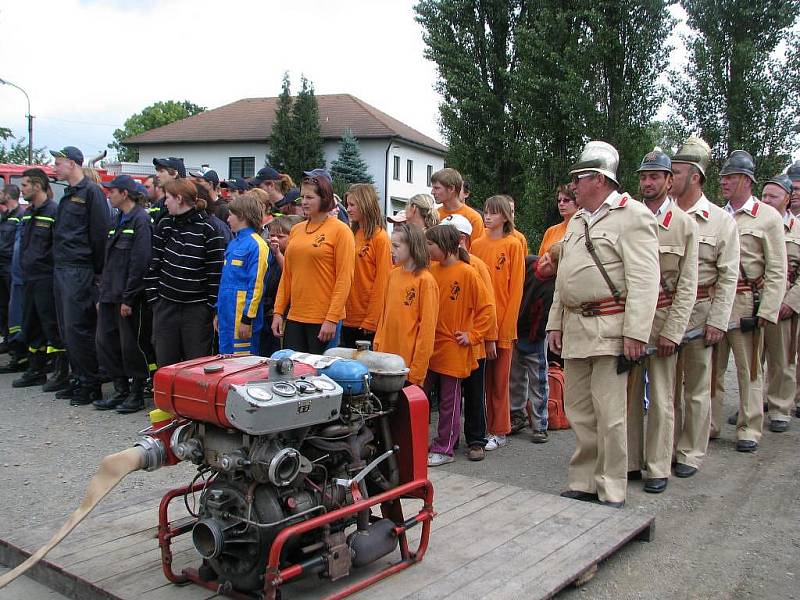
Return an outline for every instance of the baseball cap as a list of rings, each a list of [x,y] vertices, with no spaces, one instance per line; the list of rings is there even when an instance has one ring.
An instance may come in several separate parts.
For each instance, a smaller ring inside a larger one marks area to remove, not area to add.
[[[242,178],[234,178],[222,182],[220,185],[222,188],[226,188],[231,190],[246,191],[248,187],[246,180]]]
[[[214,185],[219,185],[220,181],[218,175],[215,170],[201,171],[197,171],[193,170],[188,172],[190,176],[198,178],[202,178]]]
[[[176,170],[181,178],[186,178],[186,171],[183,159],[174,157],[170,157],[168,158],[154,158],[152,162],[155,167],[170,168]]]
[[[392,216],[388,216],[387,219],[389,222],[397,224],[401,223],[405,223],[407,221],[406,212],[405,210],[400,210]]]
[[[84,160],[83,154],[77,147],[71,146],[66,146],[60,150],[50,151],[51,155],[56,158],[66,158],[73,161],[78,165],[82,165]]]
[[[130,193],[135,193],[139,191],[137,186],[139,185],[130,175],[118,175],[112,181],[102,183],[102,186],[107,189],[117,189],[123,191],[127,191]]]
[[[330,174],[326,169],[320,168],[316,168],[309,171],[304,171],[303,173],[305,178],[316,178],[321,177],[326,179],[332,183],[332,178]]]
[[[275,181],[280,180],[280,173],[272,167],[267,166],[259,170],[254,178],[257,185],[265,181]]]
[[[280,201],[278,201],[275,205],[276,208],[280,208],[285,206],[289,204],[299,204],[300,191],[298,187],[294,187],[289,190]]]
[[[459,214],[452,214],[445,217],[441,220],[441,224],[451,225],[455,227],[459,232],[468,236],[471,236],[473,229],[471,224],[467,218]]]

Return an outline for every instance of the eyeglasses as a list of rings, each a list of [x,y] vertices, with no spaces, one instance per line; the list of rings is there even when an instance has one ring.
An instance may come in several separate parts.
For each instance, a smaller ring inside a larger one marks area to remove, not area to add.
[[[557,199],[557,204],[565,204],[569,203],[574,202],[574,199],[566,197],[562,198],[561,197]]]
[[[571,184],[576,185],[579,181],[580,180],[589,177],[594,177],[596,174],[592,172],[587,172],[589,173],[585,173],[573,176],[571,179]]]

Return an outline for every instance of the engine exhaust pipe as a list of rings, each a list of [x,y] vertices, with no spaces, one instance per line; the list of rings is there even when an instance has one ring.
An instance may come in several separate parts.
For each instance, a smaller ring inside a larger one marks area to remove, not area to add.
[[[351,534],[348,538],[347,543],[353,555],[352,561],[353,567],[362,567],[372,563],[395,550],[398,544],[398,539],[394,532],[395,523],[389,519],[382,519],[369,526],[364,530],[359,530]]]

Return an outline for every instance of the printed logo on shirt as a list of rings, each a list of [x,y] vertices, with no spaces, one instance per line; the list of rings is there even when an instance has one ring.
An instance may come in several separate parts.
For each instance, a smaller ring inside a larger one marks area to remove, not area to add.
[[[497,261],[495,267],[496,270],[502,270],[502,269],[506,262],[506,257],[505,253],[500,252],[502,253],[498,256]]]
[[[318,235],[312,245],[312,246],[316,248],[320,246],[325,242],[326,238],[324,233]]]
[[[365,245],[359,250],[358,255],[359,258],[364,258],[369,252],[369,245]]]
[[[461,291],[460,285],[458,281],[454,281],[451,285],[450,295],[450,299],[454,301],[458,299]]]
[[[407,287],[405,291],[405,298],[404,303],[406,306],[410,306],[413,304],[416,297],[416,289],[413,287]]]
[[[70,201],[77,204],[85,205],[86,201],[85,199],[76,196],[72,196],[71,198],[70,196]]]

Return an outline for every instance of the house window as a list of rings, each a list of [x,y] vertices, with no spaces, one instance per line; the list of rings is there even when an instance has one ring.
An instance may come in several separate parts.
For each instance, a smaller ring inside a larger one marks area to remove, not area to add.
[[[229,157],[229,178],[249,178],[254,176],[255,172],[255,157]]]
[[[393,156],[393,179],[400,181],[400,156]]]
[[[408,183],[413,183],[413,160],[408,159],[407,162],[407,166],[406,164],[407,169],[406,178]]]
[[[427,165],[426,178],[426,182],[427,187],[431,187],[432,183],[433,166],[431,165]]]

